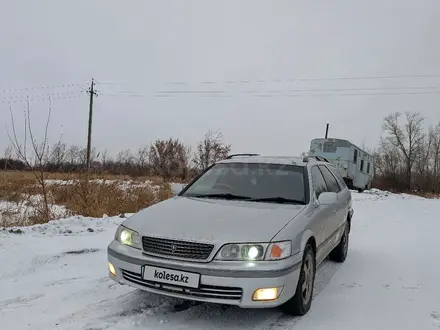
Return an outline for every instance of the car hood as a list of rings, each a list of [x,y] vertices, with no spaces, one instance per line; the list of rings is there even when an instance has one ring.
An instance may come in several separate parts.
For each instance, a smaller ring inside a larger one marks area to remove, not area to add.
[[[304,209],[305,205],[298,205],[236,201],[216,199],[201,199],[177,196],[153,205],[135,214],[125,221],[123,225],[138,232],[142,236],[155,236],[165,238],[186,240],[218,244],[222,244],[230,242],[236,243],[257,242],[268,242],[291,220]]]

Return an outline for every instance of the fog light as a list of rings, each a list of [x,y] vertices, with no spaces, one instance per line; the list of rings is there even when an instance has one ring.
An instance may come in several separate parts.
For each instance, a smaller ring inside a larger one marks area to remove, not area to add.
[[[110,274],[113,276],[116,276],[116,272],[115,268],[112,263],[109,262],[108,265]]]
[[[252,300],[256,301],[270,301],[278,299],[283,287],[276,287],[272,288],[265,288],[259,289],[254,292]]]

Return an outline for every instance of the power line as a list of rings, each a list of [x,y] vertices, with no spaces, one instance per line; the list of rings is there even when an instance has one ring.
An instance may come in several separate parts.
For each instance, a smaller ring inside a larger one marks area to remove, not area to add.
[[[431,92],[395,92],[373,93],[302,93],[292,94],[294,93],[274,94],[263,93],[255,94],[247,94],[251,97],[267,98],[276,97],[315,97],[338,96],[381,96],[404,95],[435,95],[440,94],[440,91],[435,91]],[[202,94],[194,94],[200,97],[219,97],[230,98],[234,96],[230,94],[212,94],[204,93]],[[155,95],[158,97],[167,98],[173,97],[176,95],[166,93]],[[185,95],[191,95],[190,93]]]
[[[440,93],[440,87],[422,86],[418,86],[414,87],[400,87],[356,88],[339,88],[291,89],[267,90],[269,91],[259,90],[227,91],[228,90],[186,90],[160,91],[156,92],[156,96],[187,95],[195,94],[196,95],[216,95],[220,96],[229,95],[234,93],[243,94],[250,94],[256,96],[263,95],[274,96],[283,95],[281,94],[292,96],[329,96],[336,95],[340,96],[347,95],[397,95],[436,94]],[[354,91],[361,92],[376,91],[373,93],[308,93],[311,92],[336,92],[349,92]]]
[[[20,102],[25,103],[28,101],[48,101],[50,95],[46,95],[46,97],[45,98],[41,97],[35,98],[28,98],[18,99],[6,101],[0,101],[1,104],[22,103]],[[84,96],[84,92],[76,96],[60,97],[50,97],[50,100],[58,100],[71,99],[75,99],[80,98]]]
[[[250,80],[246,79],[238,80],[210,81],[200,81],[196,82],[184,81],[169,81],[164,84],[178,85],[201,84],[201,85],[224,84],[231,84],[270,83],[296,82],[315,81],[327,81],[350,80],[378,80],[401,79],[430,78],[440,78],[440,74],[409,74],[407,75],[389,75],[367,76],[352,76],[326,77],[304,78],[276,79],[268,79]]]
[[[325,88],[303,89],[298,89],[276,90],[272,90],[268,91],[269,93],[288,92],[307,92],[336,91],[370,91],[393,90],[429,90],[440,89],[440,86],[436,87],[437,86],[417,86],[413,87],[382,87],[360,88]],[[247,93],[256,93],[261,92],[256,90],[244,91]]]
[[[95,80],[95,84],[100,85],[121,85],[123,84],[119,82],[105,81],[99,81]]]
[[[297,89],[273,89],[265,91],[266,90],[236,90],[232,91],[228,90],[163,90],[154,92],[157,96],[161,94],[215,94],[240,93],[248,94],[267,93],[274,94],[278,93],[303,92],[313,92],[358,91],[401,91],[408,90],[406,91],[417,90],[436,90],[440,89],[440,86],[412,86],[410,87],[381,87],[359,88],[319,88]],[[108,93],[104,93],[101,95],[110,96],[124,96],[135,97],[152,96],[152,93],[143,93],[135,91],[126,90],[122,91],[113,91]]]
[[[316,94],[318,93],[312,94],[291,94],[271,95],[265,94],[255,95],[255,97],[275,97],[279,96],[294,97],[306,97],[310,96],[314,97],[337,96],[377,96],[400,95],[436,95],[440,94],[440,91],[437,91],[433,92],[396,92],[374,93],[334,93]]]
[[[4,93],[13,92],[27,91],[45,89],[63,88],[80,87],[84,87],[87,82],[82,83],[69,84],[55,85],[38,86],[30,87],[17,88],[9,89],[0,89],[0,92]]]
[[[41,97],[55,96],[70,95],[79,93],[83,93],[85,91],[68,91],[64,92],[52,93],[43,94],[39,94],[29,95],[31,94],[23,95],[18,95],[3,97],[0,98],[4,100],[13,99],[26,99],[30,97],[40,98]]]
[[[413,87],[383,87],[361,88],[324,88],[302,89],[274,89],[266,91],[262,90],[247,90],[233,91],[240,93],[250,93],[248,94],[265,92],[268,93],[275,93],[298,92],[321,92],[326,91],[330,92],[337,91],[370,91],[393,90],[429,90],[440,89],[440,87],[432,86],[417,86]],[[228,93],[228,90],[165,90],[163,91],[158,91],[155,93],[164,94],[221,94]]]

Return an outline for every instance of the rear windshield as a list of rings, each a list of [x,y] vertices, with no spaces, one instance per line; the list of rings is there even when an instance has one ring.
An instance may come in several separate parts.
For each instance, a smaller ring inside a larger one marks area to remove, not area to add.
[[[313,141],[312,142],[312,149],[315,148],[326,153],[335,153],[337,152],[337,148],[349,148],[350,144],[348,141],[342,140],[330,140],[328,141],[324,140],[318,141],[320,140],[315,140]]]
[[[305,183],[305,172],[303,167],[292,165],[269,164],[255,163],[221,163],[215,165],[209,169],[183,192],[180,196],[200,196],[214,194],[232,194],[247,197],[255,199],[281,197],[282,198],[293,200],[303,203],[307,203],[308,199]]]

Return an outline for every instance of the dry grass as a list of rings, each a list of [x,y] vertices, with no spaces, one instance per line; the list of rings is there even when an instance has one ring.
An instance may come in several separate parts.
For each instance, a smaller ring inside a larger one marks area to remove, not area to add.
[[[0,200],[4,200],[12,202],[18,202],[23,199],[22,195],[27,193],[30,194],[35,194],[39,193],[38,187],[34,187],[36,182],[34,177],[34,179],[23,177],[18,176],[13,179],[4,179],[4,176],[0,180]]]
[[[430,199],[438,199],[440,198],[440,194],[433,193],[429,192],[414,192],[413,194],[418,196]]]
[[[101,175],[91,175],[89,179],[101,181],[87,181],[84,176],[73,174],[49,173],[46,178],[50,180],[75,180],[70,184],[51,184],[47,186],[50,204],[65,206],[69,212],[65,215],[75,214],[93,217],[112,216],[124,213],[133,213],[172,196],[170,185],[159,177],[132,178],[127,176]],[[46,222],[42,213],[42,205],[30,197],[41,194],[41,188],[36,182],[35,178],[31,172],[2,171],[0,175],[0,199],[15,203],[21,208],[32,208],[32,215],[28,215],[26,219],[17,219],[17,225],[30,225]],[[0,210],[0,220],[6,218],[10,219],[12,215],[10,210]],[[150,181],[152,185],[139,187],[138,183]],[[120,185],[123,180],[125,188]]]
[[[122,190],[118,182],[106,183],[87,182],[86,180],[80,180],[70,185],[54,185],[50,187],[50,192],[55,204],[64,205],[75,214],[79,214],[92,217],[101,217],[105,214],[111,216],[117,215],[123,213],[131,213],[136,212],[143,208],[147,207],[172,196],[170,188],[168,184],[161,184],[157,190],[149,187],[131,187]]]
[[[162,177],[154,176],[144,176],[132,177],[128,175],[119,175],[100,173],[93,173],[89,176],[91,180],[102,179],[109,180],[140,181],[144,181],[149,180],[156,184],[160,184],[166,182]],[[0,170],[0,180],[15,181],[19,181],[28,180],[35,181],[35,175],[30,171],[4,171]],[[46,180],[70,180],[79,178],[82,174],[74,173],[58,173],[46,172],[44,176]]]

